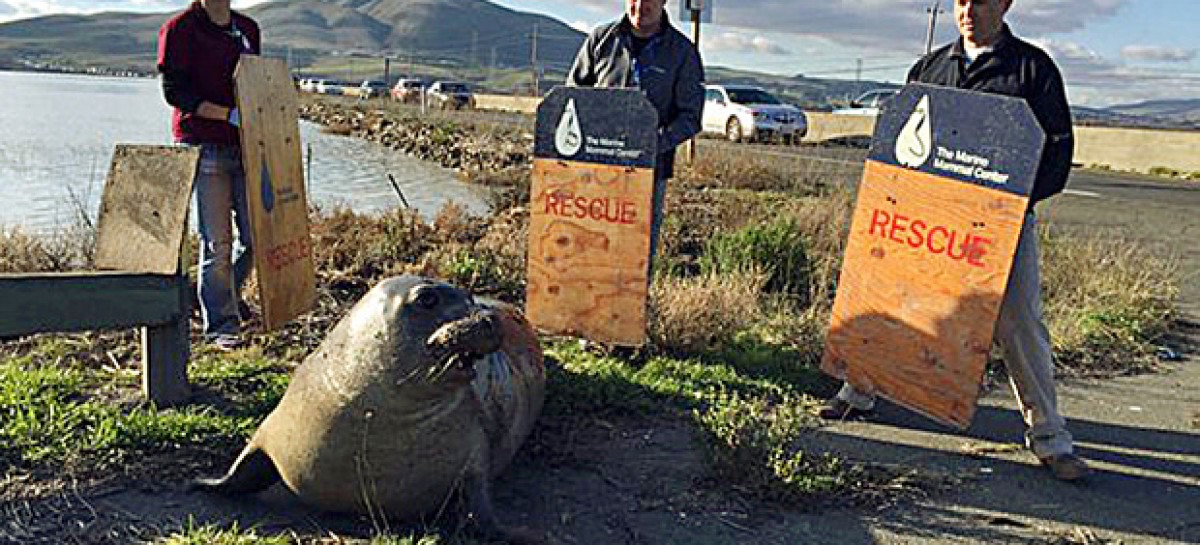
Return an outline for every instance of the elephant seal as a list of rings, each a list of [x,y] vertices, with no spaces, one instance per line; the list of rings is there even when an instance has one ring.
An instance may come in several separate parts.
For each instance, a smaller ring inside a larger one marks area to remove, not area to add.
[[[194,481],[195,489],[227,494],[258,492],[281,480],[303,502],[321,510],[382,515],[410,522],[438,516],[456,492],[464,492],[469,519],[484,532],[501,534],[492,509],[488,482],[510,462],[541,410],[546,385],[542,351],[532,327],[515,308],[499,303],[478,303],[466,291],[416,275],[387,279],[370,290],[337,325],[316,351],[300,365],[278,406],[269,414],[224,477]]]

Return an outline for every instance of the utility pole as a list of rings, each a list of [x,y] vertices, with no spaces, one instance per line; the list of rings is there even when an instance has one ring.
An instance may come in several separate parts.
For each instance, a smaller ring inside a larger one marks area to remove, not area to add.
[[[933,0],[932,4],[925,9],[929,15],[929,22],[928,26],[925,52],[928,56],[932,51],[937,20],[938,15],[943,12],[939,5],[939,0]]]
[[[493,80],[495,71],[497,51],[496,46],[492,46],[491,51],[490,62],[487,77],[489,81]]]
[[[534,97],[540,96],[540,85],[538,71],[538,57],[537,53],[538,31],[538,27],[537,23],[534,23],[532,37],[531,48],[532,92]]]
[[[856,81],[855,90],[856,95],[862,93],[861,79],[862,81],[862,70],[863,62],[861,58],[856,59],[855,83]]]
[[[391,84],[390,79],[390,58],[385,55],[384,60],[383,82],[390,87]]]
[[[478,35],[477,31],[472,31],[472,38],[470,59],[470,63],[472,67],[477,67],[479,63],[477,61],[477,53]]]

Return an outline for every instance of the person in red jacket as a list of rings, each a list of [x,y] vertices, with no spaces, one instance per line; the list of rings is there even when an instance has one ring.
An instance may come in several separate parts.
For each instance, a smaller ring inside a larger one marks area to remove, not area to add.
[[[199,290],[205,338],[222,349],[233,349],[241,345],[240,322],[246,308],[240,297],[240,290],[252,267],[251,231],[239,138],[240,116],[235,103],[233,74],[241,55],[260,53],[260,32],[256,21],[231,10],[230,0],[198,0],[162,25],[159,33],[157,63],[165,99],[173,107],[172,130],[176,142],[201,146],[201,159],[194,183],[201,245],[199,255]],[[233,226],[237,228],[237,249],[233,245]]]

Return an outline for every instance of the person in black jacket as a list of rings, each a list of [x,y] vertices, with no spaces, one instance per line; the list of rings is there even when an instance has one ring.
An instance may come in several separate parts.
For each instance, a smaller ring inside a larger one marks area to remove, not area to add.
[[[1072,439],[1057,408],[1050,337],[1042,316],[1036,223],[1033,205],[1064,190],[1073,154],[1072,122],[1060,70],[1044,51],[1015,37],[1003,20],[1013,0],[955,0],[954,14],[961,38],[919,60],[908,73],[908,81],[1025,98],[1046,135],[1046,141],[994,336],[1003,349],[1005,363],[1027,427],[1026,443],[1040,460],[1060,480],[1077,480],[1090,473],[1086,463],[1074,454]],[[820,415],[828,419],[843,419],[871,411],[875,399],[845,383],[841,391],[822,408]]]
[[[591,33],[582,45],[566,78],[566,85],[580,87],[627,87],[640,89],[658,112],[658,152],[653,200],[651,255],[655,253],[662,214],[667,179],[673,176],[676,147],[700,132],[704,97],[704,74],[702,62],[696,45],[670,24],[665,8],[666,0],[626,0],[625,14],[620,20],[600,26]]]

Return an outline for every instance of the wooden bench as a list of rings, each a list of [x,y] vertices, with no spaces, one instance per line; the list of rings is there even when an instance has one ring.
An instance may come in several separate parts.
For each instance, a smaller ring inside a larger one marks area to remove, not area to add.
[[[82,272],[54,274],[0,274],[0,338],[40,333],[141,328],[142,391],[148,399],[160,405],[181,403],[190,394],[185,368],[190,355],[188,323],[190,296],[186,277],[181,275],[162,275],[116,272]]]
[[[0,274],[0,339],[40,333],[139,328],[141,332],[142,391],[149,400],[163,406],[181,403],[191,394],[185,371],[190,354],[189,337],[190,298],[188,278],[183,273],[183,245],[191,189],[199,159],[199,150],[192,146],[117,146],[103,195],[97,236],[96,265],[101,271],[25,274]]]

